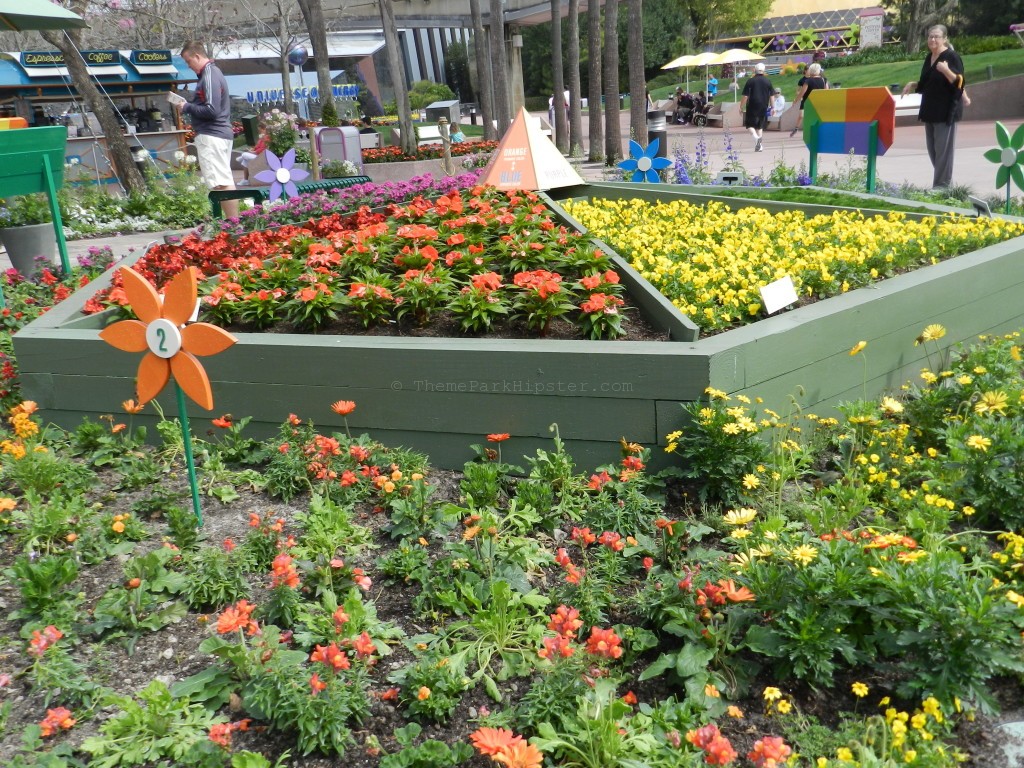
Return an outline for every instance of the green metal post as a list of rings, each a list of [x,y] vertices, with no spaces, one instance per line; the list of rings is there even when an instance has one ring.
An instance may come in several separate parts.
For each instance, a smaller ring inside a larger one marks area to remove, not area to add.
[[[197,519],[199,528],[203,526],[203,521],[200,506],[199,492],[191,441],[191,436],[184,392],[175,381],[175,388],[177,399],[179,417],[184,445],[189,483],[192,495],[193,509]]]
[[[59,207],[57,192],[53,184],[52,169],[49,157],[45,154],[41,154],[44,170],[46,191],[53,222],[63,274],[68,275],[71,270]]]
[[[873,194],[876,187],[876,172],[878,141],[878,122],[873,120],[869,126],[868,143],[867,170],[867,192]]]
[[[819,146],[818,135],[819,123],[815,123],[809,129],[810,137],[809,149],[810,157],[809,174],[813,185],[817,183],[818,147]]]

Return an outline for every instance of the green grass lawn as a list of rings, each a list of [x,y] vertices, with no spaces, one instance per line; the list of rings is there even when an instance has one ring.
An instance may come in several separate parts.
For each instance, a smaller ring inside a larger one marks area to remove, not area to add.
[[[829,69],[827,58],[824,63],[826,76],[830,83],[840,83],[843,88],[877,86],[902,85],[919,77],[923,55],[913,61],[877,64]],[[965,78],[968,85],[989,80],[988,67],[992,66],[992,78],[997,79],[1021,74],[1024,70],[1024,47],[1013,49],[964,56]],[[773,84],[781,89],[788,102],[792,101],[795,95],[800,74],[788,76],[778,75],[769,76]],[[690,86],[694,91],[703,88],[703,73],[694,68],[690,73]],[[655,99],[669,98],[674,92],[676,86],[657,88],[652,94]],[[719,76],[719,100],[730,98],[727,82]],[[740,88],[745,80],[740,79]],[[686,84],[684,78],[680,84]]]

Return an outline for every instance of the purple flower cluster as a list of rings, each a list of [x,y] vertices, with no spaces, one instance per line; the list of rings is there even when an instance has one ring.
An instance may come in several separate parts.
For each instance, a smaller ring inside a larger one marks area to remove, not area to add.
[[[346,213],[357,210],[362,206],[377,208],[391,203],[407,201],[421,195],[427,197],[437,197],[458,189],[464,189],[476,186],[483,169],[473,169],[457,176],[434,179],[430,173],[404,181],[360,184],[342,189],[324,190],[298,196],[282,204],[268,205],[258,205],[235,218],[213,223],[219,230],[235,235],[290,224],[300,224],[312,218],[318,218],[338,213]]]

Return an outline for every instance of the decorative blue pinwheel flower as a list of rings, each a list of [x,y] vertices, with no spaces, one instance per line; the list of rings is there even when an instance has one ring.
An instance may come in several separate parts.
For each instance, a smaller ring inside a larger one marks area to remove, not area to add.
[[[646,150],[636,142],[630,139],[630,157],[618,163],[617,167],[633,172],[631,182],[640,182],[644,181],[655,183],[660,181],[659,171],[668,167],[672,164],[669,159],[657,156],[660,143],[660,139],[656,138],[648,144]]]
[[[271,186],[268,200],[276,200],[284,193],[290,198],[296,197],[299,193],[294,182],[304,180],[310,175],[307,171],[294,167],[296,152],[294,148],[288,150],[281,159],[268,149],[265,154],[269,170],[262,171],[254,175],[256,179],[265,183],[270,182]]]

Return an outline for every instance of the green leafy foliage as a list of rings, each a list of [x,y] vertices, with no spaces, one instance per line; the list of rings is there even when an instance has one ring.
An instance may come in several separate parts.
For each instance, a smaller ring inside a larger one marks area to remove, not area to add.
[[[109,702],[121,712],[101,724],[100,735],[86,738],[80,749],[92,756],[89,765],[95,768],[115,768],[119,766],[140,765],[167,760],[176,764],[185,764],[187,756],[200,743],[206,740],[208,729],[215,723],[225,722],[226,718],[213,715],[200,705],[193,704],[186,698],[174,698],[164,683],[154,681],[138,694],[138,700],[130,697],[111,696]]]

